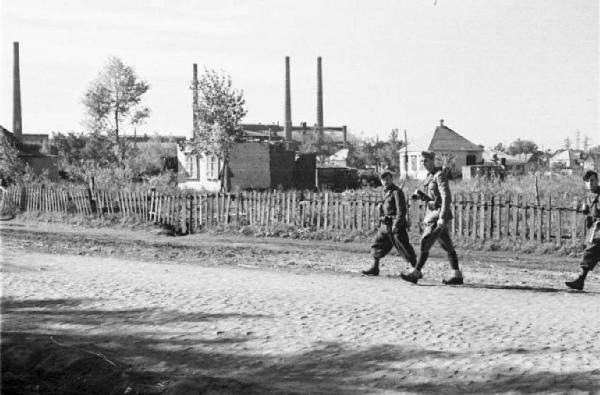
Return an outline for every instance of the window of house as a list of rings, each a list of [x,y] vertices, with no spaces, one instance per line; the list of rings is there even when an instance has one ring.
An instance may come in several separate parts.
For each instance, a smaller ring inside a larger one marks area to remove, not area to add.
[[[411,170],[413,171],[417,171],[417,157],[415,155],[411,155]]]
[[[207,179],[210,180],[214,180],[218,179],[218,158],[214,155],[208,155],[207,158]]]
[[[193,155],[187,155],[186,158],[186,168],[190,178],[195,178],[197,175],[195,163],[195,156]]]

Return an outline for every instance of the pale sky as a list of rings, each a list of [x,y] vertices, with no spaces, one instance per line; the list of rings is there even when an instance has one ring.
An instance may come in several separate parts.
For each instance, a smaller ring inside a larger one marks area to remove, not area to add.
[[[111,55],[119,57],[152,85],[144,101],[153,110],[150,119],[138,132],[191,136],[191,92],[189,88],[193,63],[230,73],[235,87],[244,90],[248,112],[245,122],[284,123],[284,56],[291,56],[292,123],[316,123],[316,57],[323,57],[324,117],[326,126],[346,125],[352,134],[386,138],[392,128],[406,129],[410,139],[431,133],[442,117],[451,128],[477,144],[509,143],[518,138],[531,139],[545,148],[559,148],[567,135],[574,141],[576,131],[591,138],[593,146],[600,144],[598,0],[340,0],[266,1],[131,0],[0,0],[1,67],[0,72],[0,124],[12,130],[12,41],[20,41],[21,84],[24,133],[83,131],[84,110],[81,100],[86,89]]]

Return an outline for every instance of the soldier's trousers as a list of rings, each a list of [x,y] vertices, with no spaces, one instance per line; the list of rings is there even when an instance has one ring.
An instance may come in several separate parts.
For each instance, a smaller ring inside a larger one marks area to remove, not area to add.
[[[401,246],[404,251],[402,253],[407,261],[413,265],[416,263],[416,254],[411,244],[405,227],[401,227],[397,232],[388,233],[388,227],[385,225],[381,225],[371,247],[372,251],[373,257],[377,259],[382,258],[388,254],[394,246],[390,237],[394,237],[396,242]]]
[[[597,264],[600,260],[600,237],[597,237],[592,239],[592,240],[586,247],[583,252],[582,261],[580,265],[582,269],[590,271],[594,269]]]
[[[439,230],[436,222],[432,223],[426,223],[424,232],[421,239],[419,259],[416,268],[417,270],[421,270],[425,263],[429,255],[430,250],[436,241],[439,241],[440,245],[447,253],[451,268],[454,270],[459,270],[457,254],[455,250],[447,226]]]

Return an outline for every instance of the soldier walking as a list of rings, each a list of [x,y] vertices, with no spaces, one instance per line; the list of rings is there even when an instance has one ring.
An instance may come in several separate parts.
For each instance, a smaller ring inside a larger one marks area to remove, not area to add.
[[[428,204],[424,221],[425,229],[420,242],[420,254],[416,266],[409,273],[401,273],[401,279],[416,284],[422,276],[421,271],[429,255],[430,250],[436,240],[447,253],[452,271],[452,276],[442,281],[446,285],[463,285],[463,277],[459,267],[457,255],[452,242],[447,225],[448,221],[452,219],[452,214],[450,209],[451,197],[448,181],[444,170],[435,166],[435,153],[425,150],[421,154],[421,162],[428,172],[424,185],[425,192],[417,190],[410,198],[424,200]]]
[[[585,202],[582,206],[582,211],[587,215],[586,222],[586,226],[588,229],[588,243],[583,252],[582,260],[580,265],[581,269],[581,274],[575,280],[564,283],[572,289],[583,290],[585,280],[589,271],[592,271],[596,265],[600,260],[600,187],[598,184],[598,174],[590,170],[585,173],[583,177],[586,187],[589,192]]]
[[[372,266],[367,270],[360,271],[363,275],[374,276],[379,276],[379,261],[389,253],[391,249],[395,247],[414,268],[416,261],[416,255],[414,250],[410,243],[407,232],[406,209],[406,201],[403,191],[392,182],[392,173],[388,171],[383,171],[380,176],[384,189],[384,196],[382,201],[379,205],[379,229],[371,247],[374,261]]]

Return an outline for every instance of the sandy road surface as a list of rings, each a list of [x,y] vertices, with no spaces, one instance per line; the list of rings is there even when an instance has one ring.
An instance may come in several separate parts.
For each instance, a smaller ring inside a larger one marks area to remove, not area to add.
[[[174,261],[152,262],[96,256],[32,253],[8,243],[4,247],[2,269],[3,331],[51,335],[66,344],[93,349],[131,369],[154,372],[158,375],[205,375],[235,378],[244,382],[254,382],[278,391],[349,393],[421,391],[451,393],[542,392],[600,392],[600,295],[593,289],[589,293],[565,292],[556,283],[558,274],[528,275],[528,283],[539,285],[517,288],[481,285],[482,272],[475,273],[475,286],[445,287],[433,280],[418,286],[406,284],[393,277],[372,279],[349,274],[223,266],[210,266],[210,255],[196,265]],[[320,257],[325,260],[339,259],[339,255],[326,252]]]

